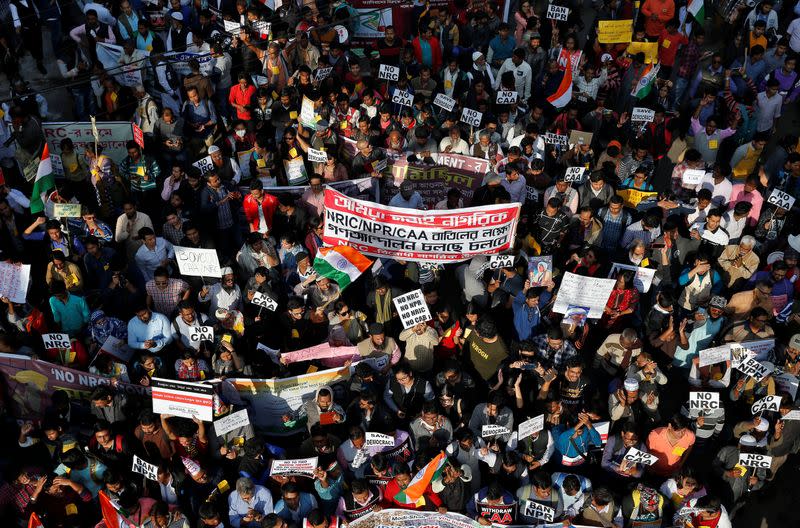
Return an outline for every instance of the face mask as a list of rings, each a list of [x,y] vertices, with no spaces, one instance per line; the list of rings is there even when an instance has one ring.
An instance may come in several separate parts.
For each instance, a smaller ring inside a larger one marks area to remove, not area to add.
[[[246,132],[246,130],[236,130],[235,132],[238,137],[242,138],[245,136]]]

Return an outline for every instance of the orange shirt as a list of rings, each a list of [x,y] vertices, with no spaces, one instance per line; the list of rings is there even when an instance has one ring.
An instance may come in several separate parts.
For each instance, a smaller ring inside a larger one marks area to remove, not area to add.
[[[648,37],[659,37],[665,26],[666,22],[675,16],[675,4],[673,0],[646,0],[642,6],[641,11],[645,18],[645,32]]]
[[[670,443],[670,437],[667,431],[667,427],[663,427],[653,430],[649,435],[647,441],[647,447],[649,452],[658,457],[658,461],[648,469],[656,475],[667,476],[678,470],[683,455],[692,447],[695,442],[695,434],[687,430],[681,438],[675,443]]]

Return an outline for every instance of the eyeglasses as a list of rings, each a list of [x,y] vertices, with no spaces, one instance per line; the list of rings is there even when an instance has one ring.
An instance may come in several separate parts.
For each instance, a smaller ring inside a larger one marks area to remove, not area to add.
[[[409,376],[404,376],[400,377],[396,377],[396,381],[400,382],[401,383],[411,380],[411,377]]]
[[[345,310],[338,315],[342,316],[346,316],[350,314],[351,313],[350,310]]]

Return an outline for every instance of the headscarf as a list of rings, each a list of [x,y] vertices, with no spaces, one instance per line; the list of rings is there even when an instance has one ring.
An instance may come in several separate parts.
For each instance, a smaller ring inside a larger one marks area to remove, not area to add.
[[[96,310],[90,314],[90,320],[91,334],[94,341],[99,345],[103,345],[109,336],[113,336],[127,343],[127,325],[119,319],[105,315],[104,311],[100,310]]]

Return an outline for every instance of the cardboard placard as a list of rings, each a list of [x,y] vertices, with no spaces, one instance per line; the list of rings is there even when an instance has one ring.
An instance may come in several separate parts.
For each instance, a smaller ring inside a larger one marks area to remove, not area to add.
[[[213,277],[220,278],[222,277],[218,256],[216,250],[211,249],[193,248],[174,246],[175,256],[181,274],[187,276]]]
[[[255,305],[260,307],[265,308],[270,311],[276,311],[278,307],[278,302],[265,294],[261,292],[255,292],[251,303]]]
[[[246,426],[250,424],[249,416],[246,409],[242,409],[217,420],[213,421],[214,432],[217,437],[221,436],[229,432]]]
[[[136,455],[134,455],[133,458],[131,471],[140,474],[144,476],[150,480],[157,481],[157,473],[158,467],[155,465],[147,462],[140,458]]]
[[[627,462],[633,464],[638,464],[645,465],[649,466],[654,464],[658,461],[658,457],[652,454],[644,452],[635,448],[636,447],[631,447],[626,453],[623,458]]]
[[[409,107],[413,107],[413,96],[410,92],[398,89],[393,92],[392,98],[392,102],[404,106]]]
[[[474,127],[480,127],[483,115],[482,113],[472,109],[468,108],[463,108],[461,117],[460,121]]]
[[[484,438],[510,434],[511,432],[508,428],[499,425],[493,424],[482,425],[481,436]]]
[[[69,335],[65,333],[49,333],[47,334],[42,334],[42,337],[45,349],[50,350],[57,349],[62,350],[71,349],[71,343]]]
[[[380,433],[372,432],[366,432],[365,444],[363,445],[366,447],[394,447],[395,443],[395,440],[393,436]]]
[[[683,172],[682,179],[682,183],[686,185],[697,185],[701,183],[705,176],[706,171],[702,169],[687,169]]]
[[[568,141],[568,146],[581,145],[591,145],[593,137],[593,133],[575,130],[571,130]]]
[[[688,407],[690,411],[695,409],[703,411],[708,410],[714,410],[720,408],[720,397],[719,393],[710,391],[690,391]]]
[[[764,412],[777,412],[779,409],[781,400],[781,396],[775,395],[768,395],[753,403],[751,407],[751,413],[754,415]]]
[[[544,429],[544,414],[532,418],[519,424],[517,439],[520,441]]]
[[[418,289],[397,297],[392,300],[402,321],[404,329],[412,327],[420,323],[428,322],[432,318],[421,289]]]
[[[189,328],[189,338],[191,342],[209,341],[214,342],[214,326],[194,326]]]
[[[400,67],[383,64],[379,65],[378,79],[396,82],[399,80],[400,72]]]
[[[775,206],[790,211],[796,200],[796,198],[790,195],[790,194],[778,189],[773,189],[768,198],[768,203],[775,205]]]
[[[322,150],[318,150],[313,148],[309,148],[307,153],[309,162],[325,163],[329,160],[326,152]]]
[[[738,463],[742,466],[759,469],[769,469],[772,464],[772,457],[767,455],[763,455],[752,453],[740,453]]]
[[[81,218],[81,204],[67,203],[53,203],[53,216],[56,218]]]
[[[213,421],[213,398],[214,390],[211,385],[158,378],[154,377],[151,381],[152,411],[159,414],[167,414],[187,418],[197,418],[203,421]]]
[[[699,351],[699,367],[703,367],[727,361],[731,359],[731,346],[727,344],[721,346],[705,349]]]
[[[451,112],[454,108],[456,103],[455,99],[449,97],[444,94],[438,93],[434,99],[433,104],[449,112]]]
[[[560,21],[564,21],[568,20],[569,10],[567,7],[555,5],[551,2],[548,6],[546,18],[552,20]]]
[[[318,466],[318,457],[312,457],[314,458],[292,459],[285,460],[277,459],[273,460],[270,467],[270,476],[301,476],[310,478],[314,478],[314,472]]]
[[[196,168],[200,171],[202,177],[213,169],[213,162],[210,155],[205,157],[198,160],[191,165]]]
[[[516,91],[500,90],[497,92],[496,101],[497,104],[513,104],[517,102],[518,98],[518,94]]]
[[[599,21],[598,34],[598,42],[604,44],[624,43],[631,42],[632,38],[633,20],[605,20]]]
[[[631,113],[630,118],[631,122],[642,122],[649,123],[653,121],[655,114],[655,110],[647,108],[641,107],[634,107]]]
[[[565,173],[564,180],[571,183],[580,183],[584,178],[586,172],[586,168],[582,166],[571,166],[573,167],[568,167]]]

